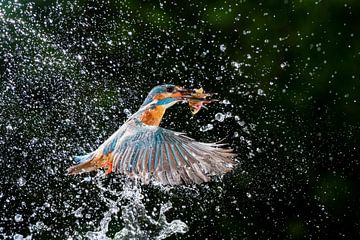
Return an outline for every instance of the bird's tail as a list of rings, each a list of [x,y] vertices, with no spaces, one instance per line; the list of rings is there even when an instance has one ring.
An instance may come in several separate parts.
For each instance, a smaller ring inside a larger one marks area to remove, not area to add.
[[[93,164],[93,160],[92,162],[91,160],[80,164],[74,165],[68,168],[67,170],[67,174],[70,175],[74,175],[85,172],[89,172],[97,169],[96,165]]]
[[[112,164],[110,157],[112,156],[105,156],[96,151],[93,152],[85,155],[79,156],[75,156],[74,159],[78,164],[72,166],[67,169],[67,174],[70,175],[74,175],[82,173],[87,172],[93,171],[99,168],[106,167],[108,168],[108,172],[109,174],[112,170]]]

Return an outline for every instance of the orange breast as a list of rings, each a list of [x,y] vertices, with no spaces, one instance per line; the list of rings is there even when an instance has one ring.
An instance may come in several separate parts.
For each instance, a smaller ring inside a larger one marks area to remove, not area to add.
[[[149,125],[155,126],[159,126],[166,109],[163,107],[157,106],[156,108],[145,111],[140,118],[140,119],[144,124]]]

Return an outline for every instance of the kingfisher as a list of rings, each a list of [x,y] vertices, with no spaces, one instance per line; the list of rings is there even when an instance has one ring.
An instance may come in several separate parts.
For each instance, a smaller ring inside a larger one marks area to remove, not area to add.
[[[199,111],[203,105],[210,102],[208,98],[210,94],[204,93],[203,89],[188,89],[170,84],[163,84],[155,87],[151,90],[138,111],[128,118],[124,124],[93,152],[80,156],[75,156],[74,159],[78,164],[67,169],[68,175],[73,175],[96,170],[102,168],[106,170],[106,175],[114,172],[122,174],[134,179],[140,179],[145,185],[152,181],[165,185],[198,184],[209,181],[211,176],[222,175],[232,170],[235,165],[235,159],[236,155],[231,148],[227,148],[225,143],[206,143],[196,141],[183,133],[166,129],[159,126],[167,108],[179,102],[188,102],[193,114]]]

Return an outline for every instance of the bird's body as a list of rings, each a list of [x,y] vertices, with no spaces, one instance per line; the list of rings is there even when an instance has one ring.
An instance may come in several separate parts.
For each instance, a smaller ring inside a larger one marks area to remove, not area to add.
[[[146,125],[155,126],[159,126],[160,123],[165,113],[166,109],[167,108],[160,106],[158,106],[153,109],[146,111],[141,115],[140,120],[142,122]]]
[[[198,142],[186,136],[182,133],[176,132],[159,127],[162,118],[167,108],[178,102],[191,97],[183,90],[172,85],[163,85],[154,88],[149,94],[144,103],[137,112],[128,119],[120,128],[92,153],[82,156],[74,157],[80,163],[67,169],[69,174],[74,174],[91,171],[101,168],[107,169],[107,173],[118,172],[128,176],[141,179],[144,183],[148,183],[152,178],[163,184],[168,184],[175,185],[183,183],[188,184],[206,182],[210,180],[209,176],[222,174],[231,170],[234,163],[233,159],[235,156],[231,149],[222,148],[224,144]],[[168,91],[170,87],[172,91]]]

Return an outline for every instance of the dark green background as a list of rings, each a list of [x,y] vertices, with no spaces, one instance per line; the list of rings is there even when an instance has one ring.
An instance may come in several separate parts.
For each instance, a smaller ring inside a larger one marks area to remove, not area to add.
[[[75,1],[5,1],[0,3],[0,162],[1,166],[0,215],[0,235],[30,234],[28,227],[41,220],[47,227],[33,233],[33,239],[64,239],[78,231],[80,235],[97,227],[106,206],[99,198],[99,191],[94,182],[82,182],[83,177],[68,177],[64,175],[66,168],[72,164],[71,156],[93,150],[125,121],[124,108],[135,112],[151,88],[160,83],[173,83],[190,87],[201,87],[210,92],[217,92],[220,100],[229,100],[229,105],[222,102],[211,105],[193,118],[185,105],[173,107],[162,123],[163,127],[185,132],[200,141],[217,141],[225,137],[239,155],[237,168],[223,179],[197,188],[197,195],[180,188],[166,193],[155,187],[143,186],[149,210],[165,201],[172,201],[174,208],[167,213],[168,220],[180,219],[188,224],[190,230],[183,235],[175,235],[172,239],[358,239],[360,235],[360,163],[359,159],[360,81],[360,0],[296,1],[159,1]],[[82,205],[92,218],[76,219],[71,213]],[[110,224],[109,237],[122,228],[121,216]],[[223,122],[214,121],[214,115],[219,112],[232,114]],[[103,180],[115,188],[122,189],[116,182],[120,175]],[[215,128],[206,132],[199,132],[200,127],[212,123]],[[24,220],[18,223],[13,220],[16,213],[22,214]],[[17,185],[21,176],[26,182],[24,186]]]

